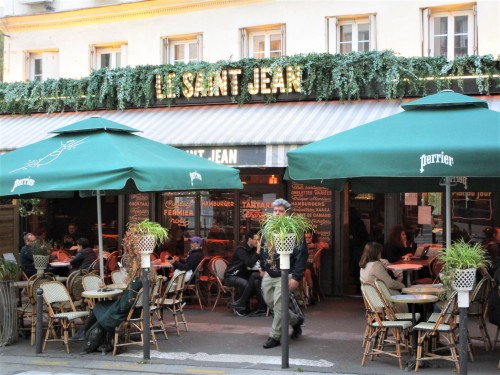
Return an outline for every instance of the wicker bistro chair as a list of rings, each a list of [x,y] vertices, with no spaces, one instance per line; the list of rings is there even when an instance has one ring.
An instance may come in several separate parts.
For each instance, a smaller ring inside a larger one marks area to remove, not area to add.
[[[400,369],[403,369],[403,363],[401,349],[401,344],[405,343],[405,350],[408,351],[408,344],[407,346],[409,331],[412,326],[412,321],[396,320],[390,309],[387,309],[379,292],[375,286],[371,284],[362,283],[361,288],[362,294],[366,304],[369,308],[369,312],[371,320],[370,327],[362,359],[362,366],[364,366],[369,355],[373,361],[376,355],[382,354],[394,357],[398,359]],[[394,342],[389,342],[386,335],[390,332],[393,334]],[[388,345],[395,345],[395,350],[385,350]],[[406,338],[403,341],[403,336]]]
[[[218,257],[211,262],[211,272],[214,278],[213,284],[215,284],[217,291],[216,299],[213,305],[212,310],[213,312],[222,295],[227,296],[231,302],[234,301],[236,291],[234,287],[230,287],[223,284],[224,274],[228,265],[228,263],[224,258]]]
[[[143,289],[140,289],[136,296],[125,320],[115,327],[113,353],[113,355],[116,355],[118,347],[134,345],[143,346],[144,341],[143,334]],[[157,350],[159,350],[154,328],[152,323],[152,319],[150,314],[149,324],[150,324],[151,341],[155,346]],[[141,337],[137,341],[131,340],[130,335],[138,335]],[[123,330],[123,339],[120,341],[120,334]]]
[[[94,274],[87,274],[82,277],[82,283],[84,291],[92,290],[96,290],[100,288],[99,287],[100,277]],[[87,298],[86,300],[89,310],[93,309],[93,308],[95,304],[95,299],[93,298]]]
[[[210,305],[210,297],[211,289],[212,285],[216,282],[215,278],[212,273],[210,265],[212,261],[216,260],[216,257],[204,257],[201,261],[197,268],[196,287],[200,301],[203,299]]]
[[[383,301],[387,308],[391,310],[396,320],[412,320],[412,313],[397,313],[394,304],[390,299],[391,294],[389,289],[386,285],[382,280],[376,279],[375,281],[375,285],[378,290],[379,291]],[[420,313],[416,312],[415,317],[416,321],[419,321],[421,317]]]
[[[474,337],[469,335],[470,340],[476,340],[483,341],[487,351],[491,349],[492,345],[491,340],[489,335],[484,317],[486,311],[487,303],[487,299],[490,290],[489,285],[490,281],[489,277],[483,277],[476,285],[471,294],[469,306],[468,311],[468,317],[472,317],[477,321],[480,331],[481,336]]]
[[[415,371],[419,370],[420,361],[440,359],[451,361],[455,363],[456,371],[459,374],[459,367],[458,356],[456,348],[457,344],[456,330],[457,326],[456,322],[457,308],[457,293],[453,291],[441,312],[433,322],[421,322],[414,327],[414,330],[418,331],[416,364]],[[449,355],[441,355],[435,350],[429,348],[429,343],[432,339],[437,338],[441,334],[446,334],[446,339],[448,343]]]
[[[168,309],[172,314],[174,320],[172,325],[176,330],[177,336],[180,336],[179,326],[184,324],[185,331],[188,331],[188,324],[184,314],[182,306],[183,302],[182,297],[185,285],[184,284],[186,272],[184,271],[180,271],[172,277],[164,289],[161,297],[157,299],[157,304],[156,314],[161,327],[163,324],[163,313],[165,309]],[[179,315],[182,320],[179,321]],[[167,336],[166,331],[164,336]]]
[[[184,285],[183,296],[184,300],[192,299],[196,298],[198,301],[201,310],[203,310],[203,304],[202,306],[201,296],[199,288],[198,281],[201,271],[204,266],[204,262],[202,260],[192,274],[190,280],[185,281]],[[203,259],[209,259],[208,257]],[[194,294],[194,297],[191,295]]]
[[[127,273],[125,269],[119,269],[121,270],[116,270],[111,272],[111,280],[113,284],[124,284],[126,279]]]
[[[45,349],[48,341],[62,341],[66,347],[67,354],[69,353],[68,338],[68,329],[72,328],[72,335],[75,331],[74,326],[74,322],[88,317],[89,313],[88,311],[77,311],[71,299],[69,292],[63,284],[57,281],[44,282],[40,287],[43,289],[43,297],[48,309],[49,319],[48,326],[43,347],[43,352]],[[58,337],[56,331],[56,323],[60,324],[60,328],[62,329],[61,337]]]

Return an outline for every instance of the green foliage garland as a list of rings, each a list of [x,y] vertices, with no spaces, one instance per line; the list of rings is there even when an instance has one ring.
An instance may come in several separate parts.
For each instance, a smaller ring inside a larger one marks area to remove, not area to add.
[[[186,64],[127,67],[110,70],[105,68],[94,71],[90,76],[79,79],[51,79],[41,82],[36,81],[7,83],[0,81],[0,114],[23,114],[105,109],[146,108],[155,105],[177,105],[179,99],[155,100],[155,77],[158,73],[164,77],[171,72],[176,74],[173,80],[173,92],[182,99],[182,75],[188,72],[200,72],[204,74],[203,91],[207,92],[211,75],[224,69],[241,68],[242,72],[239,95],[230,99],[239,105],[257,100],[270,103],[286,98],[286,93],[272,94],[254,97],[248,93],[248,83],[253,81],[253,68],[269,67],[270,75],[289,66],[302,68],[302,92],[298,97],[302,100],[333,100],[348,101],[363,98],[374,98],[401,99],[406,96],[423,96],[429,93],[450,88],[455,82],[460,90],[464,90],[464,76],[474,76],[478,94],[489,94],[492,89],[497,90],[500,86],[500,61],[489,55],[460,57],[449,62],[443,57],[400,57],[391,50],[383,51],[354,52],[343,54],[313,53],[267,59],[246,58],[238,61],[198,62]],[[164,78],[162,91],[166,91],[166,83]]]

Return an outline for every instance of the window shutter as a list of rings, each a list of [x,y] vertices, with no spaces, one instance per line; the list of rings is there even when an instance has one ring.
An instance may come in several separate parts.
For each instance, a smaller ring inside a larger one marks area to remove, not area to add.
[[[31,54],[28,52],[24,52],[24,63],[25,67],[24,72],[24,81],[28,81],[30,80],[31,64]]]
[[[374,14],[370,14],[369,16],[369,20],[370,40],[370,50],[374,50],[373,51],[377,50],[377,43],[376,24],[376,15]]]
[[[97,69],[97,53],[95,45],[90,45],[89,48],[89,72],[91,73],[92,71]]]
[[[422,56],[424,57],[431,56],[431,48],[430,21],[431,11],[428,7],[422,10],[422,25],[421,34]]]
[[[478,33],[477,12],[477,5],[474,5],[472,9],[473,9],[473,23],[471,33],[472,31],[472,40],[473,44],[472,48],[472,52],[475,56],[479,54],[478,47]]]
[[[333,54],[338,53],[337,45],[337,38],[338,24],[337,17],[329,17],[326,19],[327,27],[327,52]]]
[[[281,56],[286,56],[286,26],[284,23],[282,26],[281,24],[281,29],[282,45],[282,49]]]
[[[59,78],[59,52],[45,52],[42,54],[43,80],[50,79],[55,79]]]
[[[198,55],[198,61],[203,61],[203,36],[202,34],[198,34],[196,38],[197,43]]]
[[[248,31],[246,29],[242,28],[241,30],[240,28],[240,58],[244,58],[249,57],[248,35]]]

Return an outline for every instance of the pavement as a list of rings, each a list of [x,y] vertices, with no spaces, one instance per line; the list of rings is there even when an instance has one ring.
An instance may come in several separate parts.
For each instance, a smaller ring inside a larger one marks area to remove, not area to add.
[[[396,359],[386,356],[376,358],[361,366],[362,349],[361,345],[366,321],[362,299],[357,295],[324,299],[305,310],[306,319],[302,337],[296,340],[289,340],[288,368],[282,346],[270,349],[262,349],[271,325],[272,317],[242,317],[234,315],[222,302],[213,312],[205,308],[202,312],[197,304],[188,304],[185,309],[190,331],[181,331],[178,337],[173,328],[168,328],[168,341],[163,336],[158,338],[159,350],[151,346],[150,359],[144,360],[143,347],[131,346],[124,352],[116,356],[95,353],[79,355],[83,342],[70,342],[70,354],[66,353],[63,344],[49,342],[44,353],[38,355],[29,338],[21,339],[12,345],[0,348],[0,375],[98,374],[104,375],[145,373],[149,375],[162,374],[257,375],[320,374],[324,373],[345,374],[399,374],[405,371],[400,370]],[[474,342],[475,362],[468,361],[467,374],[500,374],[497,368],[500,358],[500,343],[494,351],[486,351],[481,342]],[[424,374],[440,375],[454,373],[454,367],[451,362],[437,361],[418,371]],[[469,319],[469,327],[472,336],[478,334],[477,323]],[[497,327],[488,323],[489,335],[494,337]],[[171,316],[165,313],[165,321],[171,321]]]

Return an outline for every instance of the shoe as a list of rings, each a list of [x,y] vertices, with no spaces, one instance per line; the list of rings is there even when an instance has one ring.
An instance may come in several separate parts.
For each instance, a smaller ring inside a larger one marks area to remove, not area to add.
[[[267,312],[267,310],[262,309],[258,309],[256,310],[255,310],[248,315],[250,317],[256,317],[265,316]]]
[[[263,344],[263,348],[268,349],[268,348],[272,348],[280,345],[280,341],[275,339],[271,337],[269,337],[267,341]]]
[[[231,302],[230,301],[229,306],[234,309],[242,310],[246,309],[246,306],[242,305],[236,301],[235,302]]]
[[[292,329],[293,329],[291,336],[292,339],[296,339],[300,337],[302,334],[302,329],[301,327],[304,322],[304,318],[300,317],[299,317],[296,324],[292,325]]]
[[[235,315],[240,316],[247,316],[248,314],[246,310],[246,308],[233,308],[233,311]]]

